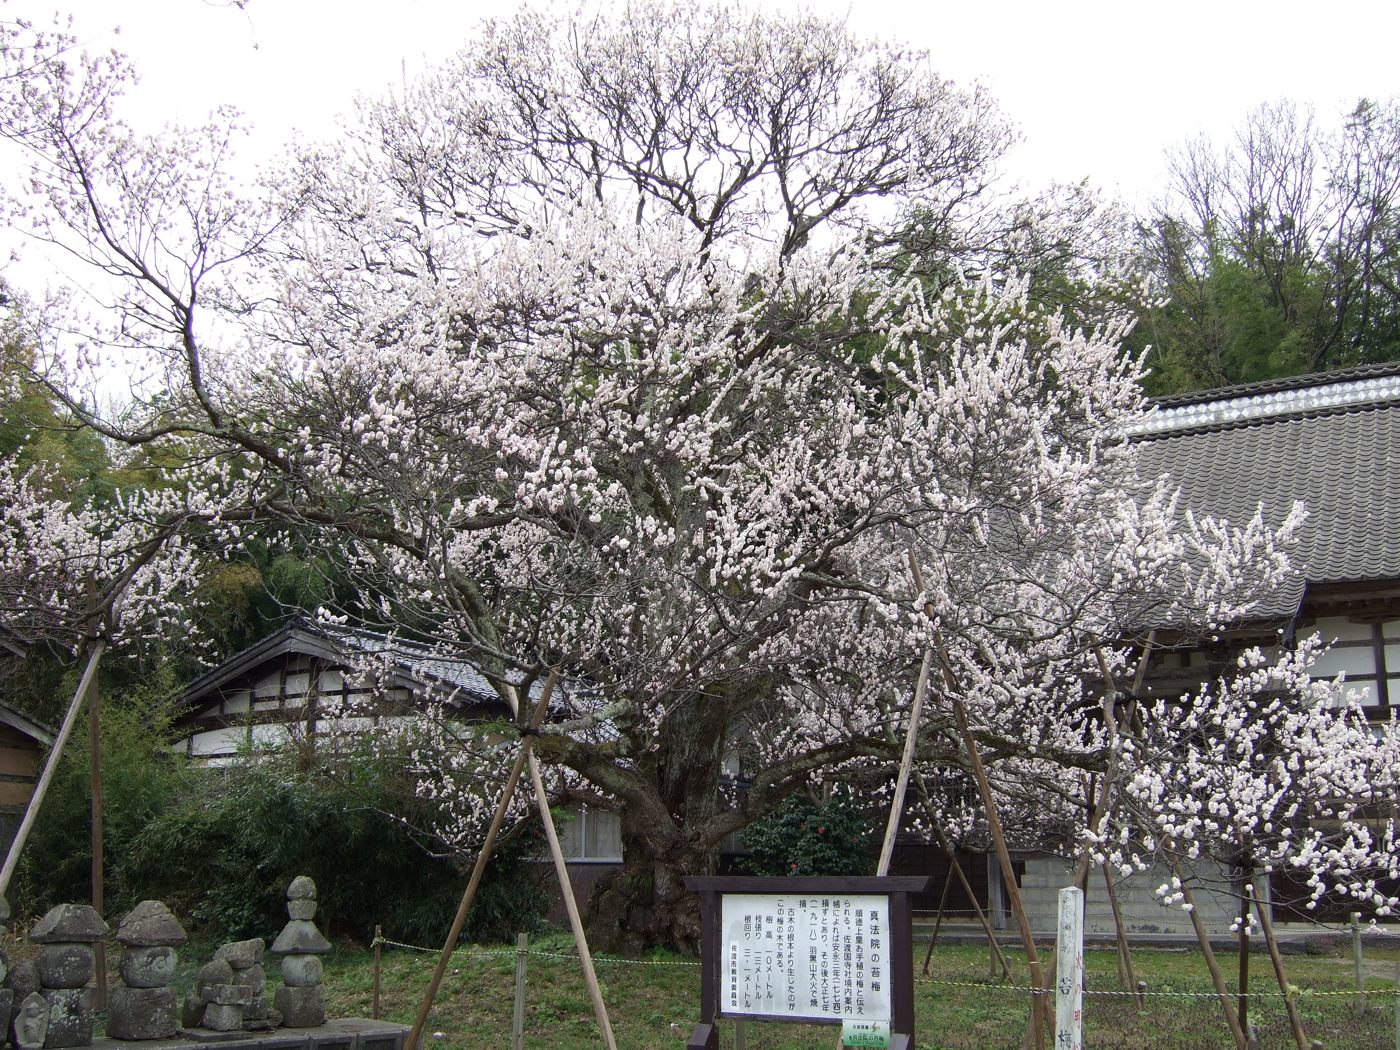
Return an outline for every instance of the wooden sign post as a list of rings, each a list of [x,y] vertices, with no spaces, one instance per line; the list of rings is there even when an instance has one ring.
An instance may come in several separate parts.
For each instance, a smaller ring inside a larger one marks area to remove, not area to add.
[[[688,1050],[718,1050],[718,1017],[843,1025],[847,1044],[909,1050],[914,1046],[911,894],[927,892],[930,876],[904,877],[694,877],[686,879],[687,888],[700,894],[702,911],[701,1014],[688,1043]]]
[[[1057,976],[1056,985],[1056,1050],[1083,1050],[1083,1027],[1082,1008],[1084,969],[1083,936],[1084,894],[1076,885],[1060,889],[1058,900]]]

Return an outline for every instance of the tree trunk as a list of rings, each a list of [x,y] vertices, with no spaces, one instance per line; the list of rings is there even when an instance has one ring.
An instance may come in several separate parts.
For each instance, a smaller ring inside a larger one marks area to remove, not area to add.
[[[634,952],[660,943],[684,952],[699,952],[701,927],[698,897],[685,889],[685,876],[713,874],[717,852],[713,821],[726,806],[720,792],[724,750],[730,728],[727,707],[715,697],[699,692],[675,704],[660,728],[659,744],[638,763],[629,789],[620,795],[623,868],[601,879],[592,895],[589,940],[606,951]]]
[[[588,934],[589,942],[605,952],[635,953],[658,944],[668,945],[679,951],[699,953],[701,930],[699,898],[684,888],[684,877],[713,873],[712,851],[689,843],[680,830],[640,818],[626,808],[622,814],[623,866],[600,880],[592,892]]]

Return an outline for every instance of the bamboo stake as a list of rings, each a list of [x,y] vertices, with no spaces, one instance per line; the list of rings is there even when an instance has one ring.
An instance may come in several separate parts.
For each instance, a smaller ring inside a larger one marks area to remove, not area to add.
[[[912,767],[921,715],[933,655],[932,650],[927,650],[923,657],[910,712],[904,747],[884,839],[877,869],[877,875],[882,877],[888,875],[899,824],[901,820],[907,786]]]
[[[1011,975],[1010,965],[1001,949],[994,930],[988,917],[982,908],[968,878],[956,856],[956,852],[941,828],[935,823],[933,827],[940,844],[949,860],[952,871],[959,880],[988,939],[992,959],[989,963],[989,969],[992,964],[999,964],[1002,971],[1002,979],[1009,979]]]
[[[1215,955],[1211,947],[1208,934],[1201,919],[1189,886],[1182,876],[1179,860],[1173,848],[1169,848],[1170,861],[1173,872],[1181,884],[1181,893],[1203,954],[1229,1028],[1239,1050],[1249,1050],[1248,1041],[1235,1010],[1234,1004],[1226,986]]]
[[[936,944],[943,919],[944,911],[948,898],[952,880],[952,873],[951,868],[945,880],[938,908],[937,916],[934,930],[930,938],[922,968],[922,975],[927,976],[929,972],[929,967],[932,953]]]
[[[1044,995],[1045,986],[1043,969],[1035,947],[1034,937],[1023,904],[992,789],[970,728],[965,709],[960,697],[949,690],[954,714],[968,754],[973,773],[982,797],[1007,893],[1026,951],[1032,986],[1031,1020],[1033,1045],[1039,1050],[1043,1047]]]
[[[1111,871],[1106,862],[1102,867],[1106,886],[1106,890],[1115,923],[1115,933],[1119,954],[1120,972],[1124,978],[1127,989],[1133,993],[1135,1004],[1140,1010],[1144,1005],[1142,991],[1138,984],[1129,944]]]
[[[528,759],[529,770],[539,811],[549,845],[564,904],[568,915],[596,1019],[603,1034],[608,1050],[617,1050],[615,1038],[599,983],[562,849],[548,804],[548,796],[536,757],[532,753]]]
[[[1282,957],[1274,932],[1271,915],[1271,903],[1262,900],[1250,890],[1251,894],[1259,918],[1274,971],[1282,993],[1291,1028],[1298,1050],[1310,1050],[1310,1046],[1303,1028],[1301,1017],[1291,988],[1287,980]]]
[[[596,973],[589,945],[564,855],[550,808],[548,795],[536,756],[532,753],[528,759],[528,766],[537,807],[550,851],[562,900],[567,914],[597,1022],[603,1034],[608,1050],[616,1050],[615,1037]],[[514,686],[506,685],[506,698],[513,714],[518,715],[520,708],[520,699]]]
[[[99,637],[93,641],[87,665],[58,734],[54,741],[42,772],[0,872],[0,898],[7,893],[22,850],[30,833],[87,693],[94,681],[101,656],[106,647],[105,640]]]
[[[88,696],[89,724],[91,905],[100,917],[105,915],[104,841],[101,727],[101,698],[100,681],[94,677]],[[94,945],[94,1009],[105,1010],[107,1005],[107,968],[105,939],[99,939]]]
[[[529,756],[533,739],[538,732],[557,679],[557,672],[551,672],[533,712],[529,726],[522,738],[517,754],[460,903],[433,974],[425,993],[406,1043],[408,1050],[418,1049],[425,1024],[480,882],[519,779]]]

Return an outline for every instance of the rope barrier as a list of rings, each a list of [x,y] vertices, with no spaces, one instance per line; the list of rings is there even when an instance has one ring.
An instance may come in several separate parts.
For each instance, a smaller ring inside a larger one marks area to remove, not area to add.
[[[529,949],[521,953],[517,949],[501,948],[503,949],[470,950],[465,953],[466,959],[514,958],[521,954],[531,957],[562,960],[579,960],[577,953],[560,952],[550,952],[538,949]],[[698,967],[700,963],[694,960],[642,960],[593,955],[594,963],[606,963],[645,966],[675,966]],[[371,947],[377,944],[386,947],[393,947],[425,953],[438,953],[442,949],[424,947],[382,938],[371,940]]]
[[[913,983],[918,984],[1037,995],[1048,995],[1053,993],[1053,989],[969,981],[955,981],[916,977]],[[1083,995],[1105,998],[1135,998],[1139,996],[1157,998],[1201,999],[1217,999],[1221,996],[1215,991],[1190,992],[1184,991],[1152,991],[1144,990],[1140,992],[1084,989]],[[1291,993],[1296,998],[1331,997],[1354,997],[1359,994],[1392,997],[1397,993],[1391,988],[1368,989],[1361,993],[1357,989],[1341,990],[1319,990],[1298,988]],[[1246,994],[1250,999],[1285,998],[1282,991],[1252,991]],[[1227,998],[1237,998],[1240,992],[1228,991]]]
[[[1020,994],[1047,995],[1053,990],[1029,986],[915,977],[914,984]],[[1146,997],[1151,998],[1200,1000],[1219,999],[1219,993],[1212,991],[1122,991],[1085,989],[1083,995],[1108,999]],[[519,954],[536,958],[564,961],[578,961],[577,953],[529,949],[521,954],[515,949],[492,949],[488,950],[471,950],[465,953],[467,959],[513,959]],[[1359,995],[1392,997],[1397,994],[1394,988],[1331,990],[1297,988],[1292,993],[1295,998],[1354,997]],[[699,968],[700,963],[695,960],[648,960],[606,956],[593,956],[594,963],[634,966]],[[376,938],[371,944],[433,954],[441,950],[391,940],[387,938]],[[1250,999],[1285,998],[1283,991],[1252,991],[1247,994]],[[1235,999],[1240,993],[1231,991],[1228,996]]]

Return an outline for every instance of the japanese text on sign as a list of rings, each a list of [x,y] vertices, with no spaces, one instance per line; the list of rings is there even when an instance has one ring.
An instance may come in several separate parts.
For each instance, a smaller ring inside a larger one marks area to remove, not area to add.
[[[890,938],[887,897],[880,895],[810,895],[724,894],[721,909],[721,1013],[784,1018],[857,1019],[890,1020]]]

